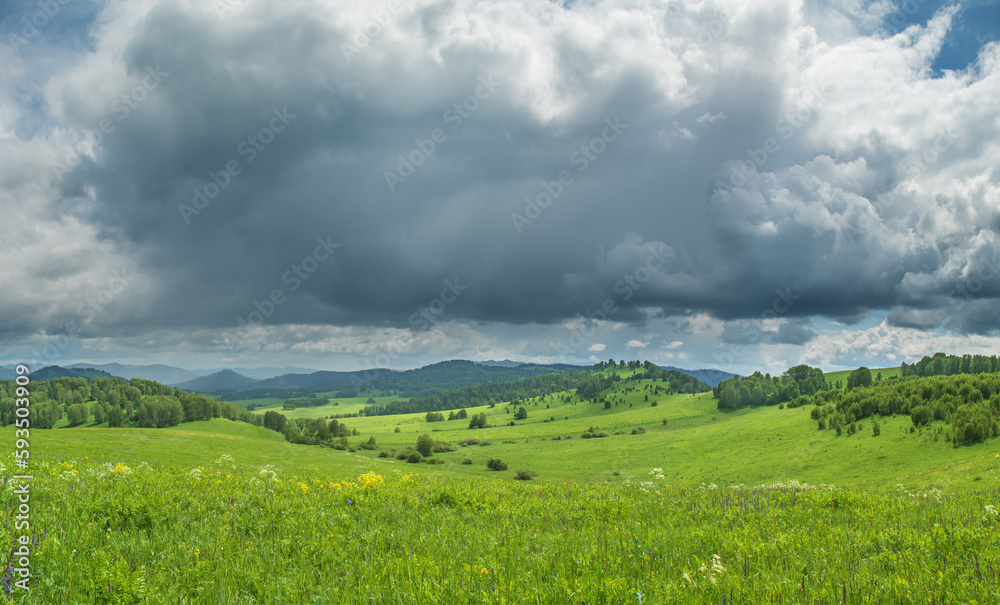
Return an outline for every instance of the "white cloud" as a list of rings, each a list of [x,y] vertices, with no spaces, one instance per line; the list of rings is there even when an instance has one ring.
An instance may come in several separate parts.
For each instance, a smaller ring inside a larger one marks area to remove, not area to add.
[[[645,348],[649,345],[649,341],[643,341],[636,339],[630,339],[625,345],[625,349],[641,349]]]

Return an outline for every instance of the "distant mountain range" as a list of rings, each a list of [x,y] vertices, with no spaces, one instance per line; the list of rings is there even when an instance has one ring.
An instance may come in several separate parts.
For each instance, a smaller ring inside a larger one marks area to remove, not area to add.
[[[666,370],[674,370],[699,379],[708,384],[709,386],[714,387],[723,381],[739,375],[716,369],[710,369],[688,370],[671,366],[660,366]]]
[[[293,367],[258,367],[254,368],[238,367],[223,367],[208,369],[196,370],[197,375],[206,376],[225,370],[230,370],[246,377],[258,380],[265,380],[289,374],[311,374],[317,372],[315,368]]]
[[[104,371],[112,375],[128,379],[139,378],[156,381],[163,384],[172,385],[197,378],[201,375],[191,371],[176,367],[159,364],[149,365],[129,365],[116,363],[100,364],[77,363],[69,367],[76,369],[85,368],[91,368]]]
[[[501,361],[495,361],[493,360],[474,362],[480,365],[488,366],[503,367],[515,367],[526,364],[524,362],[520,362],[514,361],[508,359]]]
[[[452,390],[476,385],[510,381],[557,371],[578,371],[586,367],[567,364],[533,364],[506,359],[475,362],[460,360],[445,361],[412,370],[396,371],[384,368],[352,372],[316,371],[305,368],[256,368],[222,369],[206,375],[193,371],[166,365],[91,364],[79,363],[67,368],[49,366],[32,372],[32,380],[80,376],[90,379],[98,376],[147,379],[190,391],[204,392],[265,390],[333,388],[355,384],[370,385],[408,397],[431,394],[439,390]],[[674,370],[699,379],[713,387],[736,374],[716,369],[688,370],[671,366],[661,366],[667,370]],[[0,379],[10,379],[16,376],[15,365],[0,366]],[[283,370],[300,370],[276,375],[270,373]]]

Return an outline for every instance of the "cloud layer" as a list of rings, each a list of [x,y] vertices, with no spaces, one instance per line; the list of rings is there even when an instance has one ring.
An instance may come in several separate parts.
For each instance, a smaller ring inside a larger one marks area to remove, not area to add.
[[[931,68],[954,26],[956,9],[942,9],[930,20],[888,35],[889,3],[624,2],[389,2],[383,5],[318,1],[109,3],[81,29],[87,43],[40,57],[27,51],[45,40],[44,29],[28,46],[0,46],[0,204],[4,210],[1,341],[22,355],[69,331],[74,354],[158,349],[170,343],[209,355],[375,355],[392,349],[399,364],[430,352],[568,360],[627,353],[674,358],[681,340],[703,365],[719,365],[731,345],[772,348],[781,362],[817,355],[817,344],[868,330],[856,323],[880,311],[884,330],[953,336],[960,344],[997,336],[1000,278],[1000,44],[986,43],[968,69],[940,73]],[[579,321],[588,335],[579,346],[567,345]],[[711,324],[693,339],[692,321]]]

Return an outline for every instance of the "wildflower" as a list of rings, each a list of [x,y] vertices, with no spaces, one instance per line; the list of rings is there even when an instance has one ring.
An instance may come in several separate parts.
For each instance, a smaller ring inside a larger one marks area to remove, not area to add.
[[[112,468],[111,473],[115,476],[125,476],[131,474],[131,469],[124,464],[118,463]]]
[[[300,481],[298,484],[299,487],[303,493],[307,493],[309,490],[309,486],[305,483]]]
[[[481,570],[481,575],[489,573],[487,569],[488,568],[483,567]]]
[[[215,464],[231,463],[234,469],[235,467],[235,461],[234,457],[224,454],[215,460]]]

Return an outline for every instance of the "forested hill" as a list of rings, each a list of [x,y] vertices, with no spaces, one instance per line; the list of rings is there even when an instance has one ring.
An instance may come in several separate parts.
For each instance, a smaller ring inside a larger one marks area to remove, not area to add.
[[[526,378],[563,371],[569,369],[583,369],[573,366],[521,365],[516,367],[484,366],[471,361],[459,360],[452,360],[429,365],[421,368],[382,376],[371,381],[370,387],[407,398],[429,396],[440,391],[456,390],[475,386],[514,381]],[[359,385],[361,389],[369,385]]]
[[[362,413],[367,416],[442,411],[508,401],[515,401],[548,395],[559,392],[575,390],[575,396],[596,401],[601,393],[621,381],[656,380],[664,382],[664,389],[668,392],[697,393],[711,390],[707,384],[691,376],[675,371],[665,370],[649,362],[632,361],[619,367],[632,370],[624,375],[616,371],[619,366],[602,362],[589,369],[572,372],[561,372],[544,374],[515,381],[481,384],[456,390],[442,391],[426,396],[412,398],[408,401],[394,401],[384,405],[365,407]]]

